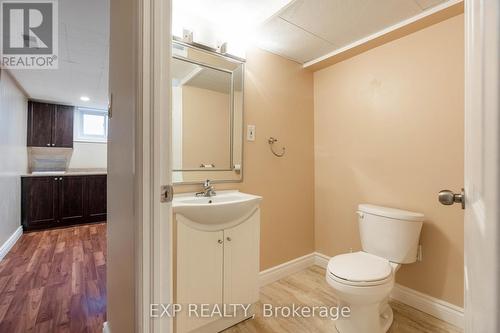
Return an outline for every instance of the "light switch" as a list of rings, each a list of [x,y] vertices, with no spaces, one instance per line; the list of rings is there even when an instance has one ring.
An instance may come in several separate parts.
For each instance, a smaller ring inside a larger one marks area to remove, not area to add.
[[[247,141],[255,141],[255,125],[248,125],[247,128]]]

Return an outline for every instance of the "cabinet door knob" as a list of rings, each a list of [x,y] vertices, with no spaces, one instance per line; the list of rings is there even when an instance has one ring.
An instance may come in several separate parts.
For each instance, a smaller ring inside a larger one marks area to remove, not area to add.
[[[52,142],[51,146],[55,146],[54,142],[53,144]]]
[[[223,240],[219,239],[218,242],[219,244],[223,244]]]
[[[57,181],[59,179],[57,177],[53,179]]]
[[[228,241],[232,241],[232,238],[231,237],[227,237],[226,240]]]
[[[47,146],[50,146],[52,144],[48,143],[47,142]]]

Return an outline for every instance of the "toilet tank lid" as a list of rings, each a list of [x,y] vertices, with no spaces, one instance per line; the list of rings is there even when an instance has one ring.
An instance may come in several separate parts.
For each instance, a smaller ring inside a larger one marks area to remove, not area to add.
[[[423,214],[415,212],[408,211],[392,208],[380,206],[369,204],[360,204],[358,207],[358,211],[363,213],[370,214],[390,218],[402,220],[411,221],[423,222],[425,218]]]

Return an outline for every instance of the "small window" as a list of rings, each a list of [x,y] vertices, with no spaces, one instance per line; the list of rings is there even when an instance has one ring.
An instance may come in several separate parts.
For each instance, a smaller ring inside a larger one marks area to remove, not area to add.
[[[75,141],[94,142],[107,142],[108,117],[107,110],[94,109],[77,107],[75,113]]]

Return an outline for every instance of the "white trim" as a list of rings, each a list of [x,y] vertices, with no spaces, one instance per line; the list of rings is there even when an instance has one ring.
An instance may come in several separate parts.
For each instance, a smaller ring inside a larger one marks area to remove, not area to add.
[[[435,317],[441,320],[463,329],[464,327],[464,309],[462,308],[447,302],[422,293],[396,283],[394,288],[391,294],[391,298]]]
[[[398,284],[396,284],[391,294],[391,298],[414,308],[460,328],[464,328],[464,309],[447,302],[430,296]],[[318,252],[314,252],[268,269],[261,272],[259,278],[261,287],[269,284],[314,265],[326,268],[331,257]]]
[[[294,259],[284,263],[265,270],[260,272],[259,277],[259,283],[261,287],[274,282],[281,279],[305,269],[315,264],[315,253],[310,253],[310,254]]]
[[[7,254],[22,235],[23,234],[23,230],[21,226],[19,226],[16,230],[4,243],[0,248],[0,260],[2,260]]]
[[[102,332],[105,333],[111,333],[109,326],[107,322],[104,322],[103,324],[103,328]]]
[[[318,252],[315,252],[315,257],[314,259],[315,265],[319,266],[325,269],[326,269],[329,261],[331,257],[328,256]]]
[[[466,208],[464,217],[465,307],[465,332],[500,332],[500,263],[499,247],[500,239],[500,228],[498,224],[500,217],[500,208],[498,204],[500,197],[500,99],[498,93],[500,89],[500,1],[467,0],[465,6],[465,155],[464,181]]]
[[[171,58],[171,0],[138,0],[140,16],[139,29],[140,48],[138,56],[139,72],[137,89],[139,97],[138,108],[143,111],[137,122],[137,132],[139,136],[140,154],[137,171],[140,175],[138,181],[142,194],[142,201],[137,203],[141,208],[142,219],[138,241],[140,245],[138,250],[139,260],[142,264],[138,272],[138,301],[137,314],[139,327],[138,332],[151,333],[167,333],[173,331],[173,320],[165,316],[156,319],[149,316],[149,304],[172,304],[172,261],[171,203],[161,201],[161,186],[171,184],[171,152],[170,61],[164,61]]]
[[[424,11],[417,15],[381,30],[373,34],[363,38],[345,46],[328,53],[315,59],[309,61],[303,64],[303,68],[307,68],[334,56],[361,45],[406,26],[425,18],[438,12],[460,3],[464,0],[450,0],[441,4]]]

